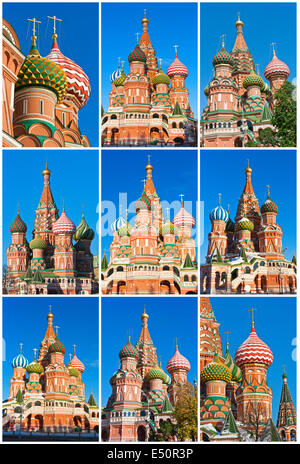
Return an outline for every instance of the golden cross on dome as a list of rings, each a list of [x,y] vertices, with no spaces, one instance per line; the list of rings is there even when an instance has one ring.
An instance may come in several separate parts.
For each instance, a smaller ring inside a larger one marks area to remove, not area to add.
[[[170,208],[166,208],[166,211],[167,219],[169,219],[169,216]]]
[[[71,362],[72,356],[72,355],[73,354],[69,353],[69,358]]]
[[[38,350],[35,348],[33,349],[34,355],[34,359],[36,359],[36,355]]]
[[[177,57],[177,51],[179,47],[178,45],[175,45],[173,46],[175,50],[175,54]]]
[[[137,33],[134,34],[137,36],[137,43],[138,45],[138,40],[140,33],[137,32]]]
[[[175,340],[176,350],[178,349],[178,339],[179,341],[178,337],[175,337],[174,340]]]
[[[259,76],[259,64],[256,64],[257,73]]]
[[[76,349],[77,345],[73,344],[74,354],[76,354]]]
[[[226,47],[225,46],[225,42],[226,34],[222,34],[221,37],[222,48]]]
[[[229,342],[229,334],[231,334],[231,331],[227,331],[223,332],[226,334],[227,345]]]
[[[20,353],[22,353],[23,346],[24,344],[23,343],[19,343],[20,349]]]
[[[146,17],[146,11],[148,10],[144,9],[144,17]]]
[[[275,45],[277,45],[277,43],[276,42],[272,42],[271,44],[273,52],[273,55],[275,55]]]
[[[39,21],[35,18],[31,19],[27,19],[27,20],[32,22],[33,24],[33,28],[32,32],[34,37],[36,36],[36,24],[41,24],[41,21]]]
[[[183,204],[183,200],[184,194],[179,194],[180,199],[182,206]]]
[[[49,305],[49,313],[52,313],[52,305]]]
[[[19,214],[19,200],[17,203],[17,214]]]
[[[251,324],[252,322],[252,327],[254,327],[254,311],[258,310],[254,308],[252,308],[247,311],[250,311],[252,312],[252,319]]]
[[[151,160],[151,156],[149,153],[148,158],[148,164],[150,164]]]
[[[230,204],[228,204],[228,214],[230,211]]]
[[[125,61],[123,61],[125,60],[121,61],[122,69],[123,70],[124,69],[124,65]]]
[[[122,57],[118,57],[118,67],[120,67],[120,66],[121,60],[120,62],[121,58]]]
[[[128,341],[132,340],[131,339],[132,328],[129,328],[128,331]]]
[[[220,193],[218,193],[218,200],[219,204],[221,204],[222,194]]]
[[[267,184],[266,186],[267,190],[267,194],[269,198],[270,195],[270,185]]]
[[[237,12],[238,17],[238,21],[240,21],[240,12]]]
[[[58,337],[58,329],[60,329],[60,327],[58,326],[53,327],[56,329],[56,337]]]
[[[159,58],[158,61],[159,61],[160,69],[162,68],[162,58]]]
[[[51,17],[52,16],[47,16],[48,18],[53,20],[53,35],[56,35],[56,21],[58,21],[62,22],[63,21],[55,16]]]

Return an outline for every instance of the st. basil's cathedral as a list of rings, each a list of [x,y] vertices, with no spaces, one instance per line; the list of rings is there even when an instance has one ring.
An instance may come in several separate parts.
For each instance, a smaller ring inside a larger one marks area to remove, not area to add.
[[[288,386],[286,373],[283,374],[283,384],[276,427],[272,417],[272,390],[267,381],[268,368],[272,365],[274,357],[270,347],[258,337],[253,318],[251,330],[249,336],[238,348],[233,359],[230,353],[228,340],[225,354],[223,350],[220,334],[220,324],[216,318],[209,298],[202,297],[200,305],[200,439],[204,441],[222,442],[227,441],[233,442],[250,441],[272,442],[279,441],[296,441],[296,412]],[[263,332],[262,326],[259,332]]]
[[[241,293],[252,293],[295,294],[297,286],[296,276],[297,266],[295,255],[291,262],[285,258],[282,244],[283,232],[281,228],[277,223],[278,205],[271,199],[269,187],[267,197],[264,203],[260,206],[252,185],[252,170],[249,166],[245,169],[246,179],[244,188],[238,203],[237,211],[234,221],[230,218],[229,210],[223,207],[219,197],[219,204],[210,212],[211,230],[208,236],[209,243],[206,258],[206,263],[201,265],[201,293]]]
[[[110,379],[110,384],[112,388],[112,393],[108,400],[106,407],[102,411],[101,431],[102,441],[125,442],[149,441],[150,432],[156,433],[162,421],[169,421],[175,425],[174,410],[180,391],[188,387],[187,375],[191,368],[190,362],[180,353],[177,344],[175,352],[166,365],[167,374],[159,364],[156,348],[149,333],[148,324],[149,316],[145,310],[141,316],[142,328],[138,341],[135,345],[129,339],[119,352],[120,366]],[[175,441],[175,437],[169,437],[170,441]]]
[[[22,344],[20,344],[20,352],[12,361],[13,374],[10,381],[9,397],[3,403],[3,419],[2,423],[4,431],[17,431],[20,426],[24,432],[70,433],[76,431],[86,432],[90,431],[99,432],[99,409],[91,392],[88,402],[85,398],[85,389],[84,378],[85,366],[77,356],[75,351],[69,362],[65,363],[64,359],[66,348],[55,333],[53,325],[54,316],[51,309],[47,316],[48,324],[45,335],[41,342],[39,350],[35,349],[34,359],[29,363],[23,352]]]
[[[54,15],[54,28],[52,48],[46,57],[41,56],[37,47],[36,25],[41,22],[33,18],[33,26],[32,45],[27,57],[22,53],[18,37],[12,26],[3,18],[3,147],[32,147],[56,148],[65,147],[74,148],[89,147],[90,143],[86,135],[82,135],[79,125],[79,112],[87,104],[91,91],[90,81],[86,74],[81,67],[69,58],[63,55],[57,44],[56,23],[58,19]]]
[[[112,72],[110,79],[112,87],[109,97],[109,106],[107,111],[102,113],[102,146],[146,146],[150,145],[171,146],[195,146],[197,138],[197,124],[189,103],[189,93],[185,83],[189,73],[188,69],[179,59],[176,45],[175,49],[175,59],[168,69],[166,74],[158,64],[155,50],[151,42],[148,31],[149,21],[145,15],[142,21],[143,31],[140,39],[128,57],[130,71],[127,75],[119,62],[118,68]]]
[[[273,58],[265,68],[264,75],[269,84],[264,81],[255,67],[253,56],[247,46],[243,33],[244,24],[239,17],[235,24],[237,31],[236,41],[231,52],[226,51],[224,40],[221,49],[213,58],[214,75],[204,90],[207,102],[202,114],[201,122],[200,145],[204,147],[242,147],[249,141],[255,142],[261,130],[268,128],[274,131],[271,121],[274,109],[276,93],[289,76],[290,72],[289,67],[282,61],[278,59],[273,44]]]
[[[26,236],[27,226],[21,216],[19,210],[10,227],[11,243],[7,249],[7,272],[3,284],[5,294],[64,294],[69,295],[98,293],[98,283],[95,279],[93,257],[90,248],[95,235],[94,231],[87,223],[83,212],[81,223],[76,227],[72,220],[68,217],[64,205],[60,215],[50,187],[50,180],[51,172],[46,165],[42,173],[44,182],[42,194],[35,213],[35,220],[32,240],[28,243]]]
[[[160,198],[156,191],[152,178],[153,168],[149,161],[146,167],[147,176],[143,191],[135,206],[136,214],[134,225],[130,225],[127,218],[119,217],[112,223],[113,239],[110,246],[110,258],[108,262],[105,252],[102,259],[101,270],[102,293],[107,294],[197,294],[198,278],[195,241],[192,235],[192,230],[195,225],[195,221],[192,215],[185,209],[182,201],[180,209],[171,223],[169,216],[164,220]]]

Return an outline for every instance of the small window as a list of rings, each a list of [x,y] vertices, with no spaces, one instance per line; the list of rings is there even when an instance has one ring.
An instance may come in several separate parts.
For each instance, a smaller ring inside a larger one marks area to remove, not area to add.
[[[43,100],[40,100],[40,113],[41,115],[44,114],[44,104]]]

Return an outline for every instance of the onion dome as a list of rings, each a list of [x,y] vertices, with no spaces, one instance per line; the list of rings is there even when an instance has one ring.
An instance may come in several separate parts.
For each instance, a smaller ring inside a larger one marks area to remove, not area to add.
[[[27,366],[26,370],[29,374],[31,373],[42,374],[44,370],[43,366],[35,359]]]
[[[269,86],[265,81],[264,84],[262,88],[261,89],[262,92],[267,93],[270,91],[270,87]]]
[[[235,225],[235,229],[236,231],[245,230],[251,231],[254,229],[254,225],[253,222],[245,217],[242,218],[242,219],[238,221]]]
[[[66,350],[65,347],[56,336],[55,342],[52,343],[49,347],[49,352],[52,353],[58,352],[64,354]]]
[[[176,350],[175,353],[168,362],[167,365],[167,371],[171,374],[178,369],[186,370],[188,372],[191,368],[189,361],[182,355],[180,353],[178,349],[178,346],[176,346]]]
[[[30,242],[29,246],[32,250],[35,249],[46,249],[47,247],[47,245],[45,241],[37,234],[34,239]]]
[[[148,381],[157,379],[163,381],[164,383],[166,379],[166,375],[165,372],[158,366],[156,366],[153,368],[147,373],[146,378]]]
[[[125,81],[127,76],[126,75],[122,69],[120,76],[119,74],[119,76],[115,78],[113,82],[116,87],[123,86],[123,85]]]
[[[215,354],[215,355],[212,362],[208,363],[201,371],[201,381],[204,382],[212,381],[217,380],[226,382],[230,382],[232,379],[232,375],[230,370],[226,365],[221,362],[217,354]]]
[[[187,77],[189,73],[187,67],[182,63],[181,63],[176,54],[175,60],[173,62],[169,67],[167,71],[167,75],[170,77],[172,77],[176,75],[181,75],[185,77]]]
[[[118,70],[113,71],[110,77],[110,78],[111,83],[115,83],[114,82],[117,78],[121,76],[122,70],[120,68],[120,64],[117,69]]]
[[[274,50],[273,53],[273,57],[271,61],[267,66],[265,69],[264,74],[266,78],[266,79],[270,80],[273,76],[278,76],[280,75],[287,79],[290,73],[289,67],[283,62],[277,58],[277,57]]]
[[[65,212],[64,207],[62,213],[60,217],[54,224],[52,229],[54,234],[63,234],[65,233],[70,234],[74,234],[76,230],[76,226],[75,225],[67,216]]]
[[[10,226],[10,232],[13,233],[26,233],[27,229],[27,227],[25,223],[21,218],[18,211],[16,218],[14,220]]]
[[[261,207],[261,214],[272,213],[278,214],[278,207],[276,203],[270,198],[269,193],[268,196],[265,202]]]
[[[152,78],[152,82],[154,85],[161,84],[165,84],[169,85],[170,83],[170,78],[160,69],[158,73]]]
[[[68,366],[69,374],[69,375],[75,377],[79,377],[80,373],[79,374],[79,369],[78,371],[75,367],[71,366]]]
[[[20,353],[13,359],[12,364],[13,368],[21,367],[26,369],[28,365],[28,361],[26,357],[22,354],[22,351],[20,351]]]
[[[118,372],[115,372],[112,376],[109,381],[109,382],[112,387],[115,383],[115,380]]]
[[[140,47],[139,44],[137,44],[133,51],[129,54],[128,59],[129,63],[130,63],[135,61],[147,63],[146,62],[147,59],[145,54]]]
[[[46,58],[41,57],[36,46],[36,37],[32,36],[33,43],[31,49],[24,62],[19,72],[17,81],[15,87],[16,91],[22,88],[32,86],[38,86],[45,87],[53,91],[57,96],[57,101],[61,102],[64,98],[67,92],[67,78],[64,71],[60,65]]]
[[[147,194],[145,190],[143,190],[143,192],[139,200],[137,201],[136,206],[136,211],[145,210],[151,211],[151,201]]]
[[[82,214],[82,219],[80,223],[77,227],[73,237],[75,241],[82,240],[90,240],[90,241],[94,239],[95,234],[92,228],[91,229],[85,220],[84,214]]]
[[[245,78],[243,82],[243,87],[247,89],[248,87],[252,86],[256,86],[260,87],[260,89],[264,88],[265,83],[260,75],[256,74],[254,70],[252,70],[250,74],[247,76]]]
[[[88,77],[81,67],[69,58],[63,55],[58,47],[56,40],[56,35],[54,35],[54,39],[51,51],[46,58],[60,66],[63,70],[66,76],[67,82],[67,94],[76,97],[80,104],[81,109],[87,102],[89,98],[91,93],[91,89],[90,82]]]
[[[227,344],[227,349],[224,357],[225,363],[225,364],[229,369],[231,372],[231,381],[233,382],[240,383],[242,379],[242,374],[240,369],[233,360],[231,356]]]
[[[178,230],[176,226],[168,219],[163,225],[161,229],[161,235],[176,235],[178,234]]]
[[[119,357],[120,359],[127,358],[133,358],[137,359],[138,355],[136,348],[134,346],[129,339],[128,341],[120,351],[119,353]]]
[[[204,89],[204,95],[207,96],[209,95],[209,86],[206,86]]]
[[[165,379],[164,383],[169,386],[171,383],[171,379],[168,374],[165,374]]]
[[[232,66],[232,60],[230,55],[226,50],[224,46],[222,46],[221,50],[215,55],[212,62],[213,66],[219,65],[223,64]]]
[[[226,210],[219,204],[218,206],[213,209],[210,213],[209,217],[211,221],[212,222],[217,220],[227,222],[229,217],[228,211]]]
[[[118,231],[118,230],[126,225],[126,223],[122,216],[121,216],[113,222],[111,226],[112,231],[114,232]]]
[[[226,232],[232,232],[232,234],[235,230],[235,225],[234,221],[232,221],[230,217],[229,215],[228,220],[226,224],[226,229],[225,227]]]
[[[76,353],[74,353],[74,355],[71,361],[71,365],[81,373],[83,373],[85,370],[85,365],[80,361],[76,355]]]
[[[118,232],[119,236],[130,236],[130,233],[132,228],[129,223],[127,219],[126,222],[122,227],[118,229]]]
[[[195,221],[192,215],[185,210],[182,203],[182,205],[180,211],[177,213],[173,220],[173,224],[177,226],[177,227],[186,226],[191,227],[191,228],[195,225]]]
[[[240,367],[245,364],[254,363],[259,363],[264,364],[269,367],[273,362],[273,354],[271,350],[257,335],[254,327],[254,323],[252,323],[252,328],[249,336],[240,346],[236,352],[235,356],[235,360],[236,364]]]

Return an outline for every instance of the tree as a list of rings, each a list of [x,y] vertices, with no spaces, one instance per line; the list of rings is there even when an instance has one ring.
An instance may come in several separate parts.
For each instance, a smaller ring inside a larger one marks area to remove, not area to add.
[[[259,440],[261,430],[265,425],[265,416],[266,412],[263,404],[259,402],[254,401],[248,403],[245,414],[243,422],[247,424],[250,430],[254,437],[255,441]]]
[[[23,402],[23,396],[20,390],[21,389],[19,389],[16,396],[16,401],[18,404],[22,404]]]
[[[179,440],[184,441],[197,441],[198,425],[198,409],[197,390],[197,386],[189,383],[185,383],[179,391],[176,400],[174,415],[177,425],[176,427]]]
[[[159,427],[155,433],[152,429],[150,432],[149,439],[149,441],[169,441],[172,436],[173,438],[176,434],[176,430],[174,425],[169,419],[167,420],[161,420],[160,423]]]
[[[280,147],[296,147],[296,103],[295,92],[296,88],[291,82],[286,81],[281,87],[275,94],[275,98],[274,113],[271,121],[277,132],[276,135],[278,139]]]
[[[274,147],[279,146],[279,142],[278,138],[276,134],[271,128],[267,127],[268,128],[262,129],[260,130],[255,142],[251,139],[250,138],[246,144],[246,147],[257,147],[261,146],[270,147]]]

